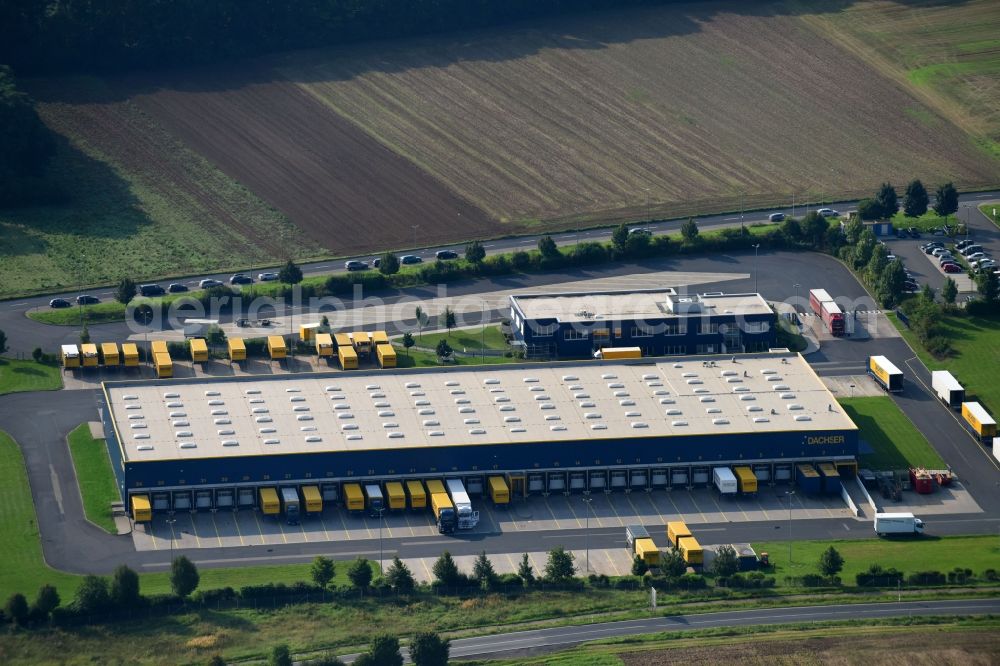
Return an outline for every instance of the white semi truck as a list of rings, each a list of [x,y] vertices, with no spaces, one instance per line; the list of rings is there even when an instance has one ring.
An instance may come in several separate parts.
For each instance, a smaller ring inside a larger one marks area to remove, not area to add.
[[[479,523],[479,511],[472,511],[472,504],[470,499],[461,480],[455,479],[451,479],[446,482],[448,491],[454,505],[457,516],[457,525],[458,529],[472,529]]]
[[[715,467],[713,470],[713,482],[720,495],[724,496],[735,497],[738,491],[738,485],[736,477],[732,471],[727,467]]]
[[[906,534],[923,534],[924,530],[924,522],[910,513],[875,513],[874,526],[875,533],[879,536]]]
[[[965,390],[949,371],[932,371],[932,387],[941,400],[952,409],[960,410],[963,402],[965,402],[966,394]]]

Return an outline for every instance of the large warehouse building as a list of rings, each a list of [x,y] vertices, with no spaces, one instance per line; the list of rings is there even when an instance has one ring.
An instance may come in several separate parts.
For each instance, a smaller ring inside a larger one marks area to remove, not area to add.
[[[796,462],[829,462],[852,466],[858,450],[857,428],[801,356],[784,351],[750,355],[646,359],[614,362],[594,361],[402,370],[111,382],[105,384],[103,417],[108,446],[123,499],[137,493],[147,495],[156,510],[253,506],[260,487],[319,485],[327,502],[339,499],[342,482],[462,477],[472,493],[481,492],[486,474],[505,475],[514,493],[652,488],[708,483],[711,466],[737,463],[752,467],[761,481],[790,479]]]
[[[733,294],[713,293],[685,296],[671,288],[645,290],[550,294],[523,294],[510,296],[511,324],[516,344],[523,345],[526,354],[533,358],[583,358],[604,347],[640,347],[645,356],[761,352],[776,346],[776,314],[765,299],[757,293]]]

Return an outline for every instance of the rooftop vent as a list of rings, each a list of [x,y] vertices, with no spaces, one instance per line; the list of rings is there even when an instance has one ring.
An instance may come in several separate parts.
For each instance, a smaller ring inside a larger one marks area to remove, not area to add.
[[[601,375],[601,378],[605,380],[612,379],[616,379],[619,377],[615,374],[611,373],[605,373]]]
[[[350,409],[350,405],[347,403],[338,403],[333,406],[334,410],[345,410]]]
[[[595,423],[590,426],[592,430],[605,430],[607,429],[607,425],[602,423]]]
[[[754,417],[753,420],[754,423],[764,423],[769,422],[769,419],[766,417]]]
[[[683,427],[688,425],[688,421],[678,420],[674,420],[676,421],[672,421],[672,426],[677,427]]]
[[[305,441],[308,443],[313,443],[322,442],[322,438],[319,436],[315,435],[305,436]]]
[[[363,436],[360,434],[349,434],[344,438],[348,441],[354,441],[363,440]]]
[[[179,448],[184,449],[192,449],[197,448],[197,447],[196,443],[192,442],[184,442],[179,444]]]
[[[423,399],[421,400],[416,400],[413,404],[417,407],[428,406],[431,404],[429,400]]]
[[[150,451],[154,450],[154,449],[153,445],[148,444],[144,444],[136,447],[138,451]]]
[[[276,428],[272,427],[265,427],[259,429],[259,433],[264,434],[269,434],[274,433],[276,432]]]
[[[358,430],[359,426],[356,424],[350,423],[348,424],[342,424],[341,426],[341,430],[344,431],[349,431]]]
[[[221,430],[217,430],[217,435],[220,436],[228,436],[235,435],[235,430],[231,429],[219,429]]]
[[[540,381],[539,378],[535,377],[526,377],[521,380],[525,383],[536,383]]]
[[[472,435],[481,435],[486,434],[486,430],[482,428],[474,428],[469,430],[469,434]]]
[[[634,429],[641,429],[648,428],[648,424],[644,422],[633,422],[629,425]]]
[[[416,382],[405,382],[404,387],[408,389],[416,388],[420,388],[420,384]]]
[[[567,430],[566,426],[562,425],[553,425],[551,426],[550,427],[550,431],[565,431]]]
[[[266,439],[262,442],[266,445],[276,445],[280,444],[280,440],[278,439]]]
[[[171,418],[186,417],[186,412],[175,411],[169,413],[169,417]]]
[[[382,410],[377,413],[378,417],[383,418],[390,417],[394,417],[395,415],[394,411],[388,410]]]
[[[353,413],[349,412],[342,412],[338,414],[337,415],[338,420],[349,420],[354,418]]]
[[[493,385],[500,384],[500,379],[496,378],[486,378],[483,383],[486,385]]]
[[[247,395],[252,395],[259,394],[261,393],[260,389],[247,389],[243,392]]]
[[[713,424],[716,425],[725,425],[730,423],[728,419],[722,418],[715,418],[717,419],[713,419]]]
[[[339,387],[330,385],[325,387],[325,391],[330,392],[340,392],[341,388]],[[406,385],[409,387],[409,384]]]
[[[133,436],[134,439],[150,439],[150,434],[148,433],[135,433]]]
[[[567,382],[572,381],[578,381],[579,379],[577,376],[573,375],[564,375],[563,377],[562,375],[562,380]]]
[[[464,395],[465,393],[464,389],[452,389],[448,392],[452,395]]]
[[[715,398],[711,396],[703,396],[699,398],[699,402],[705,403],[714,402]]]
[[[267,416],[260,416],[255,418],[255,422],[258,423],[268,423],[272,422],[272,421],[271,417]]]
[[[380,385],[376,384],[368,384],[365,386],[365,390],[371,391],[380,390]]]
[[[308,414],[301,414],[296,417],[297,421],[312,421],[314,417]]]
[[[424,427],[439,426],[440,424],[441,423],[437,420],[431,420],[429,419],[422,422]]]
[[[669,416],[677,416],[682,415],[682,410],[678,409],[668,409],[665,413]]]
[[[459,413],[463,414],[468,413],[475,413],[475,409],[472,407],[466,406],[459,409]]]
[[[514,411],[516,410],[515,406],[511,405],[504,405],[499,408],[499,411],[504,412]]]
[[[440,430],[432,430],[427,432],[427,435],[431,437],[436,437],[445,435],[444,431]]]
[[[804,415],[796,415],[794,418],[795,421],[800,422],[811,421],[811,417],[807,415],[803,414]]]

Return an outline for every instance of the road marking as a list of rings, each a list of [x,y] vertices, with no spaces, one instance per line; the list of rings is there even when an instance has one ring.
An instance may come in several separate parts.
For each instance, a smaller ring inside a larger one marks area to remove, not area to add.
[[[170,549],[173,550],[173,545],[175,538],[175,534],[173,525],[176,521],[175,519],[168,523],[170,530],[171,535],[170,542]]]
[[[50,464],[50,475],[53,488],[53,492],[58,508],[60,514],[64,515],[63,501],[61,487],[54,466]]]
[[[420,562],[424,569],[428,580],[433,581],[434,577],[431,571],[428,567],[426,562],[427,558],[420,558]]]
[[[572,506],[572,504],[569,497],[565,497],[566,503],[572,514],[577,523],[578,528],[583,528],[584,524],[580,520]]]
[[[215,513],[213,510],[210,514],[216,534],[216,538],[219,543],[219,547],[222,547],[223,545],[220,533],[219,532],[218,526],[215,520]]]
[[[258,512],[254,509],[253,514],[254,520],[258,528],[259,535],[261,539],[261,545],[266,545],[267,543],[264,537],[262,529],[259,520],[258,516]]]
[[[346,524],[343,517],[344,511],[337,511],[337,514],[342,526],[343,533],[345,534],[348,540],[352,540],[350,532],[347,528]]]
[[[233,511],[232,516],[234,521],[234,525],[236,529],[240,542],[241,546],[245,546],[245,542],[241,531],[239,525],[238,513],[235,511]]]
[[[668,492],[667,496],[676,513],[682,521],[685,520],[682,512],[678,508],[674,502],[672,498],[672,491]]]
[[[692,503],[699,514],[703,523],[707,523],[709,522],[704,514],[701,510],[699,505],[695,501],[693,495],[690,490],[686,490]],[[708,492],[711,493],[711,491]],[[721,508],[720,511],[721,514]]]
[[[732,217],[728,218],[723,218],[724,221],[731,221],[741,219],[738,217]]]

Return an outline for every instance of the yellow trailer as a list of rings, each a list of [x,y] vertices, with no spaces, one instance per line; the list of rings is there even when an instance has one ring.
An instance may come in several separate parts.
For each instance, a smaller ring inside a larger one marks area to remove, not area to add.
[[[156,354],[169,354],[168,346],[166,341],[160,340],[154,340],[151,344],[151,354],[155,357]]]
[[[229,338],[227,342],[229,359],[233,362],[246,360],[247,356],[245,343],[242,338]]]
[[[386,332],[384,331],[375,331],[370,334],[372,344],[376,346],[382,344],[390,345],[390,341]]]
[[[70,344],[61,346],[61,352],[63,368],[75,368],[80,367],[81,363],[80,352],[76,344]]]
[[[275,487],[264,487],[259,489],[260,506],[264,515],[278,515],[281,510],[279,498]]]
[[[997,434],[996,422],[982,406],[979,402],[963,402],[961,408],[961,413],[963,418],[982,443],[989,443]]]
[[[385,492],[389,510],[402,510],[406,508],[406,497],[402,483],[398,482],[385,482]]]
[[[126,367],[138,367],[139,363],[139,352],[136,344],[132,343],[123,343],[121,349],[124,365]]]
[[[755,494],[758,490],[758,484],[757,479],[750,467],[741,466],[739,467],[734,467],[733,471],[737,479],[739,492],[746,494]]]
[[[365,509],[365,497],[360,485],[356,483],[348,483],[343,485],[343,493],[346,509],[352,513],[362,513]]]
[[[341,347],[345,346],[350,347],[352,346],[352,342],[349,334],[345,333],[335,333],[333,335],[336,346]]]
[[[620,347],[618,348],[602,348],[600,351],[600,358],[604,360],[637,359],[642,357],[642,350],[638,347]]]
[[[509,489],[505,480],[502,476],[490,476],[488,480],[489,488],[489,494],[490,498],[495,505],[505,505],[510,503],[510,494]]]
[[[690,565],[699,565],[703,563],[703,549],[693,536],[680,537],[678,545],[685,562]]]
[[[151,506],[148,495],[143,494],[141,495],[132,495],[130,498],[133,520],[135,522],[148,522],[152,520],[152,513]]]
[[[317,333],[321,325],[320,323],[311,323],[307,324],[301,324],[299,331],[299,339],[304,342],[308,342],[314,340]]]
[[[268,352],[272,360],[277,360],[286,358],[287,354],[287,347],[284,338],[281,336],[268,336],[267,341]]]
[[[82,367],[96,367],[98,364],[98,350],[96,344],[89,343],[87,344],[82,344],[81,347]]]
[[[635,541],[635,555],[639,557],[647,566],[658,566],[660,563],[660,551],[651,538],[640,538]]]
[[[101,344],[101,350],[102,364],[106,367],[115,367],[120,365],[121,359],[117,343],[113,342],[106,342]]]
[[[349,334],[354,348],[359,357],[362,357],[370,355],[372,347],[372,341],[369,333],[362,331],[357,331]]]
[[[409,503],[409,509],[423,509],[427,507],[427,497],[423,485],[420,480],[408,480],[405,485]]]
[[[683,521],[672,521],[667,523],[667,540],[674,546],[678,546],[678,539],[686,537],[690,537],[691,533],[689,529]]]
[[[311,514],[322,512],[323,506],[322,497],[318,487],[314,485],[308,485],[301,488],[302,493],[305,503],[305,512]]]
[[[318,357],[332,357],[334,350],[333,340],[330,334],[326,333],[317,333],[315,337],[315,346]]]
[[[435,479],[424,481],[428,494],[433,495],[439,493],[447,493],[443,483],[439,480]]]
[[[156,372],[158,378],[169,378],[173,376],[172,361],[169,354],[158,353],[154,355],[154,365]]]
[[[376,354],[379,366],[383,368],[395,368],[397,364],[397,356],[395,351],[391,345],[387,344],[380,344],[376,346]]]
[[[209,359],[209,354],[206,340],[202,338],[192,338],[189,342],[189,347],[192,359],[194,363],[207,362]]]
[[[339,346],[337,349],[339,362],[343,370],[358,369],[358,355],[352,347],[348,346]]]

